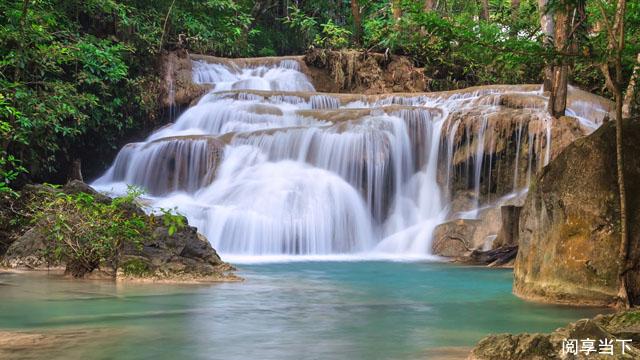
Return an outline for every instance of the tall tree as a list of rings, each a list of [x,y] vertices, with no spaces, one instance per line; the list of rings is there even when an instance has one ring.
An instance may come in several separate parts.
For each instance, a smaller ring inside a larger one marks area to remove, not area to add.
[[[551,92],[549,102],[549,111],[552,116],[559,117],[565,115],[568,87],[568,78],[569,66],[566,54],[570,46],[572,27],[572,13],[575,8],[573,4],[570,0],[560,0],[554,12],[555,18],[555,24],[554,41],[556,53],[560,56],[555,57],[551,82]]]
[[[354,23],[354,37],[357,43],[361,45],[362,35],[362,27],[361,10],[357,0],[351,0],[351,10]]]
[[[550,48],[553,46],[553,41],[555,30],[555,24],[554,20],[553,15],[548,6],[549,4],[549,0],[538,0],[539,9],[540,17],[540,24],[544,38],[543,39],[543,43],[545,47]],[[551,91],[551,80],[553,75],[553,71],[551,66],[547,64],[544,70],[544,74],[543,91]]]
[[[630,307],[630,302],[627,283],[627,275],[630,269],[628,227],[625,180],[624,173],[623,134],[622,130],[623,122],[623,102],[624,76],[623,72],[622,55],[625,45],[625,36],[624,32],[625,24],[626,0],[617,0],[613,24],[609,20],[608,16],[603,4],[598,1],[597,3],[601,11],[608,41],[606,62],[602,64],[601,69],[605,78],[607,88],[614,94],[616,105],[616,155],[617,177],[620,206],[620,237],[618,278],[619,282],[619,305],[628,308]]]

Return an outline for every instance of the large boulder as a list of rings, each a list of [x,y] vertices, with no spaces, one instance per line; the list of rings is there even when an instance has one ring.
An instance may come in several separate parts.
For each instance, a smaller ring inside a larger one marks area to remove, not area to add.
[[[26,268],[33,269],[50,267],[46,257],[47,238],[43,229],[39,226],[34,226],[28,230],[8,247],[0,265],[11,268]]]
[[[150,279],[156,281],[205,281],[234,280],[238,278],[226,272],[234,270],[232,266],[222,261],[207,239],[197,231],[195,227],[188,226],[170,235],[167,227],[159,226],[153,232],[152,236],[148,239],[143,239],[142,247],[127,246],[119,259],[117,275],[117,279]]]
[[[197,55],[192,58],[184,49],[163,54],[162,59],[162,68],[161,68],[163,80],[162,84],[160,101],[161,105],[167,108],[173,107],[182,108],[187,107],[208,91],[210,90],[211,86],[206,84],[198,84],[193,82],[192,60],[200,60]]]
[[[620,215],[616,168],[615,127],[613,123],[608,123],[589,136],[580,139],[569,146],[543,170],[531,187],[520,214],[518,239],[519,251],[515,264],[514,279],[514,293],[522,298],[557,303],[600,305],[610,305],[616,302],[619,283],[617,275],[619,260],[620,235],[619,228]],[[630,226],[629,232],[632,256],[636,259],[634,268],[629,274],[628,281],[631,300],[637,304],[640,291],[640,282],[638,276],[637,261],[640,244],[640,179],[640,124],[632,122],[623,128],[628,217]]]
[[[434,230],[433,236],[432,251],[433,254],[446,257],[459,257],[463,256],[474,248],[473,240],[480,221],[475,219],[456,219],[438,225]]]
[[[519,213],[520,206],[524,201],[524,194],[518,194],[514,196],[502,198],[482,207],[476,211],[468,212],[458,211],[467,207],[477,206],[477,201],[471,205],[466,192],[461,192],[451,203],[451,208],[458,210],[452,214],[452,219],[439,225],[434,229],[432,247],[432,254],[447,257],[454,257],[461,261],[480,264],[511,265],[517,249],[516,236],[513,223],[517,221],[516,217]]]

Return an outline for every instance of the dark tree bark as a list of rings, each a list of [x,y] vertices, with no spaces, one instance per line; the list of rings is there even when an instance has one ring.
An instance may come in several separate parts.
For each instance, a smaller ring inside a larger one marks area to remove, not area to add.
[[[481,0],[481,7],[480,18],[484,20],[489,20],[490,14],[489,9],[489,5],[488,0]]]
[[[355,41],[359,44],[361,44],[362,38],[362,28],[361,13],[359,5],[357,0],[351,0],[351,10],[354,23],[354,33]]]
[[[551,115],[557,118],[565,115],[567,97],[569,64],[565,55],[570,47],[571,21],[571,14],[574,8],[568,0],[563,0],[555,11],[555,50],[561,55],[556,61],[553,68],[553,72],[551,92],[549,102],[549,111]]]

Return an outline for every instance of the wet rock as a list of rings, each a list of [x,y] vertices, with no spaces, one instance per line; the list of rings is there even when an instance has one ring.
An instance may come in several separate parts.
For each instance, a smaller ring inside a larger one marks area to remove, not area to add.
[[[467,256],[467,262],[480,265],[487,265],[491,267],[504,266],[510,265],[517,255],[518,247],[516,246],[503,246],[490,250],[474,250]]]
[[[540,334],[522,334],[518,335],[504,334],[490,336],[481,340],[473,350],[467,360],[543,360],[560,359],[556,356],[554,347],[547,336]]]
[[[1,262],[1,266],[12,268],[27,268],[31,269],[46,268],[49,264],[45,256],[47,247],[47,237],[43,230],[40,226],[35,226],[27,231],[9,246]]]
[[[519,230],[519,222],[521,206],[507,205],[500,208],[502,225],[493,244],[493,249],[505,246],[517,245],[517,238]]]
[[[640,352],[634,343],[639,334],[637,330],[640,325],[640,315],[638,310],[608,315],[600,315],[593,319],[585,319],[574,322],[549,334],[531,334],[527,333],[514,335],[510,334],[491,335],[481,340],[468,356],[468,360],[560,360],[568,359],[577,360],[600,359],[629,360],[638,358]],[[568,354],[566,346],[563,353],[563,341],[578,339],[578,350],[582,349],[580,340],[590,339],[594,341],[595,352],[586,353],[580,351],[576,354]],[[599,341],[606,339],[614,344],[613,355],[599,354]],[[620,343],[615,340],[633,340],[625,350],[623,355]],[[624,327],[633,331],[624,333],[619,330]]]
[[[462,218],[457,218],[454,213],[454,219],[437,226],[434,230],[432,249],[433,254],[448,257],[467,257],[472,250],[476,250],[491,249],[493,241],[500,228],[500,206],[488,206],[478,211],[477,215],[474,219]]]
[[[457,219],[438,225],[435,229],[433,234],[432,253],[436,255],[448,257],[461,257],[473,249],[473,238],[480,220]]]
[[[548,119],[544,111],[533,111],[526,109],[514,109],[503,107],[496,109],[488,109],[479,107],[472,109],[460,109],[452,113],[443,127],[441,158],[439,162],[439,182],[448,187],[451,198],[456,198],[457,193],[468,191],[478,192],[482,203],[488,202],[527,186],[531,177],[544,166],[547,158],[553,159],[565,146],[584,134],[569,130],[576,124],[566,121],[554,121],[549,134],[547,124]],[[550,134],[552,147],[548,149],[548,136]],[[452,143],[452,153],[447,152]],[[480,188],[476,189],[478,180]]]
[[[188,226],[170,236],[167,227],[161,226],[155,229],[150,239],[144,239],[140,248],[130,245],[125,248],[119,261],[117,279],[148,279],[156,281],[215,281],[240,279],[228,273],[236,269],[222,261],[207,239],[197,232],[196,228]]]
[[[183,108],[187,107],[204,94],[212,87],[209,85],[197,84],[192,81],[192,59],[188,53],[183,49],[178,51],[170,52],[163,55],[162,62],[163,85],[161,91],[161,104],[167,108],[172,107]]]
[[[569,146],[545,168],[531,187],[520,215],[518,240],[519,252],[515,263],[514,280],[514,293],[523,298],[547,302],[596,305],[610,305],[616,302],[618,287],[619,209],[616,171],[615,128],[614,123],[608,123],[589,136],[578,140]],[[623,130],[624,135],[625,171],[632,264],[636,264],[640,250],[640,182],[633,180],[640,178],[640,124],[631,121]],[[640,279],[637,266],[628,275],[631,302],[637,303],[640,295]]]
[[[86,349],[86,344],[100,344],[100,346],[116,346],[125,338],[130,335],[128,329],[121,327],[116,328],[108,327],[95,328],[86,326],[82,326],[75,328],[66,326],[61,329],[42,328],[31,331],[18,331],[7,329],[0,330],[0,358],[5,359],[25,360],[42,359],[79,359],[88,357]]]

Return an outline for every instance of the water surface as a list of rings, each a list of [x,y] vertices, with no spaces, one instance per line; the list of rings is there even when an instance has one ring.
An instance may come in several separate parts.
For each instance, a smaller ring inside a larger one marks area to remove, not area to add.
[[[428,359],[432,350],[453,347],[469,347],[489,333],[533,331],[549,331],[577,319],[594,315],[602,309],[583,309],[527,303],[511,295],[512,272],[508,270],[457,266],[439,263],[364,262],[300,262],[242,265],[238,274],[246,278],[245,282],[204,285],[118,284],[106,281],[76,281],[35,274],[0,274],[0,330],[47,332],[71,331],[79,341],[63,346],[53,346],[45,353],[49,358],[135,359]]]

